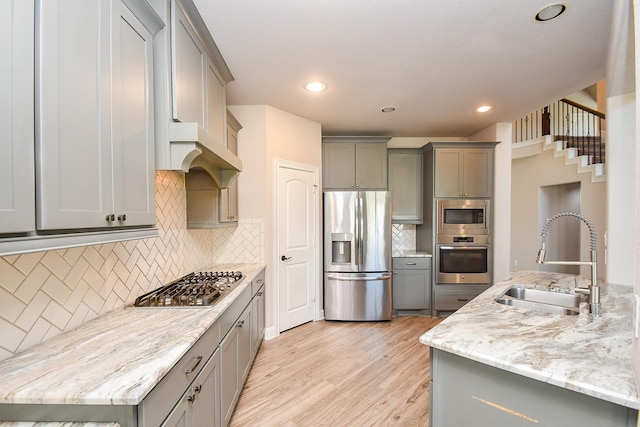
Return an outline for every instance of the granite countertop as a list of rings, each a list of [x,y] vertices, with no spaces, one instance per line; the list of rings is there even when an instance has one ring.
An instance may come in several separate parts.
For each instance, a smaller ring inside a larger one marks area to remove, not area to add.
[[[601,284],[601,317],[593,318],[588,312],[588,304],[582,301],[579,315],[554,315],[500,304],[493,301],[512,285],[522,284],[542,289],[552,289],[567,292],[575,287],[573,275],[530,271],[512,273],[509,278],[496,284],[420,337],[420,343],[498,368],[634,409],[640,409],[640,398],[631,367],[632,347],[632,313],[633,287],[610,284]],[[589,283],[589,278],[579,277],[579,285],[586,287]]]
[[[408,249],[402,249],[395,252],[397,254],[392,257],[432,257],[432,254],[428,253],[428,252],[412,250]]]
[[[0,403],[25,404],[84,404],[107,405],[137,405],[221,315],[230,304],[238,297],[265,266],[261,264],[226,264],[211,266],[211,270],[240,270],[245,277],[226,297],[210,308],[122,308],[114,310],[12,357],[0,362]]]

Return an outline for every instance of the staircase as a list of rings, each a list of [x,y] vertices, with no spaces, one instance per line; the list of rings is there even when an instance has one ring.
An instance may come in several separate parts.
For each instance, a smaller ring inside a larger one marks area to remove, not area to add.
[[[516,159],[533,156],[539,154],[547,150],[554,150],[554,158],[563,157],[566,166],[575,165],[577,173],[587,173],[591,174],[590,180],[593,183],[606,181],[605,163],[590,163],[592,156],[580,154],[577,148],[573,147],[566,147],[566,141],[562,140],[554,140],[554,136],[547,135],[526,141],[515,143],[512,146],[512,159]]]
[[[523,153],[530,153],[537,145],[539,150],[556,149],[555,157],[565,156],[565,164],[577,164],[580,172],[590,171],[592,175],[592,182],[598,182],[604,180],[605,170],[605,146],[606,132],[602,130],[605,124],[605,115],[599,112],[566,99],[562,99],[514,122],[513,146],[514,150],[513,158],[524,157]]]

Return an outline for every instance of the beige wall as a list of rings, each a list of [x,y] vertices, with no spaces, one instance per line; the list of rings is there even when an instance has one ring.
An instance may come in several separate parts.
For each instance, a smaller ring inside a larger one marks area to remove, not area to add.
[[[565,165],[564,157],[554,157],[555,150],[545,150],[541,154],[513,160],[512,164],[511,219],[511,269],[515,271],[520,270],[538,270],[540,266],[534,262],[540,243],[540,229],[546,218],[540,218],[540,187],[579,182],[581,190],[580,195],[581,214],[593,223],[597,232],[597,246],[604,255],[604,232],[606,228],[606,182],[591,183],[591,173],[577,173],[576,165]],[[581,226],[581,260],[589,260],[590,240],[587,226]],[[603,277],[607,274],[603,255],[598,258],[599,277]],[[582,268],[582,275],[591,274],[587,268]]]
[[[276,253],[275,228],[275,185],[274,166],[277,159],[318,167],[318,218],[322,217],[320,210],[322,152],[321,147],[321,125],[267,105],[253,105],[251,106],[229,106],[230,110],[243,127],[238,136],[239,156],[243,161],[243,171],[240,183],[239,213],[241,218],[265,221],[265,259],[267,264],[266,331],[267,338],[272,338],[278,335],[277,314],[277,297],[276,268],[280,262]],[[320,274],[322,269],[321,227],[319,220],[317,227],[318,237],[318,260],[317,295],[321,296],[322,283]]]

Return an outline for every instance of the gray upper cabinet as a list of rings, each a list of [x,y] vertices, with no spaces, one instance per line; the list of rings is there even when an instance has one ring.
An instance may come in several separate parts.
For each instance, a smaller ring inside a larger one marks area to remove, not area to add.
[[[190,20],[188,14],[194,12],[185,12],[186,3],[177,1],[174,8],[172,40],[173,47],[172,64],[172,81],[173,119],[178,122],[189,123],[196,123],[204,128],[220,144],[224,144],[226,106],[225,91],[225,85],[216,67],[212,61],[204,42]]]
[[[478,197],[480,198],[493,197],[493,178],[494,148],[468,147],[435,147],[434,182],[434,193],[436,198]]]
[[[220,189],[220,214],[219,219],[221,223],[234,223],[238,222],[238,179],[236,178],[229,184],[227,188]],[[235,154],[237,154],[238,144],[238,133],[241,129],[241,125],[230,112],[227,112],[227,148]]]
[[[364,137],[324,137],[323,142],[323,174],[324,190],[387,190],[387,150],[386,143],[390,138]]]
[[[422,168],[423,164],[422,153],[420,149],[390,149],[388,152],[388,175],[389,191],[391,192],[392,206],[392,223],[422,224],[423,218],[422,186],[423,176]]]
[[[109,3],[97,0],[68,0],[63,2],[42,0],[36,22],[39,33],[36,54],[37,89],[36,98],[37,119],[36,123],[37,183],[37,225],[40,230],[151,225],[155,223],[153,110],[153,35],[121,1],[114,1],[112,9]]]
[[[19,233],[33,231],[35,227],[35,201],[33,196],[35,192],[34,149],[34,106],[32,101],[34,96],[34,1],[16,0],[1,0],[0,5],[0,37],[3,41],[0,45],[0,85],[2,96],[0,100],[0,150],[3,154],[0,158],[0,233]]]

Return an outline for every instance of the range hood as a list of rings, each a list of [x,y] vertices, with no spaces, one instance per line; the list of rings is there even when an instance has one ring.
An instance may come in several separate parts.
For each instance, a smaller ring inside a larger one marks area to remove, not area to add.
[[[170,122],[169,127],[171,169],[187,172],[193,168],[202,168],[208,173],[220,188],[227,188],[242,169],[242,161],[226,147],[220,143],[198,123],[192,123]]]

